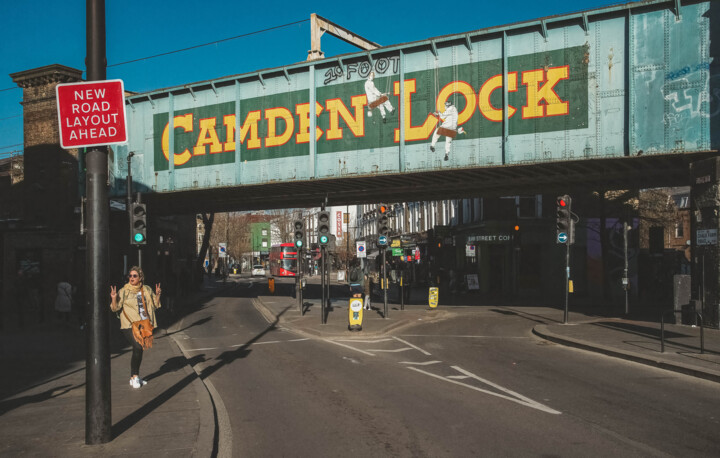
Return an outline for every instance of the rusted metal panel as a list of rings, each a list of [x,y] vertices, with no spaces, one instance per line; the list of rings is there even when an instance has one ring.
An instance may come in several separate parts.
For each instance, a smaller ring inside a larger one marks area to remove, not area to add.
[[[133,150],[133,177],[141,190],[161,192],[404,173],[668,153],[706,151],[717,147],[711,140],[712,99],[718,87],[711,70],[711,34],[717,35],[718,12],[711,2],[683,2],[678,12],[675,1],[655,0],[622,5],[388,47],[135,95],[128,98],[129,144],[115,149],[113,194],[124,195],[123,167],[128,152]],[[436,134],[438,125],[458,132],[454,137]]]

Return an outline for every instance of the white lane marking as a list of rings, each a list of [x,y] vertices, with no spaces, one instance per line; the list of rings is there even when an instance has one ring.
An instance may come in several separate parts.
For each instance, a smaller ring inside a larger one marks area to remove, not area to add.
[[[482,335],[441,335],[437,334],[427,335],[421,335],[403,334],[402,337],[438,337],[461,338],[468,338],[491,339],[530,339],[533,337],[521,336],[504,336]]]
[[[389,350],[381,349],[369,349],[369,351],[376,352],[395,353],[407,351],[412,350],[412,348],[408,347],[403,347],[405,348],[393,349]]]
[[[394,337],[392,338],[407,345],[419,351],[427,356],[431,356],[431,353],[428,352],[404,340],[397,337]]]
[[[441,363],[441,361],[435,361],[419,362],[403,361],[398,363],[401,363],[399,364],[416,365],[422,366],[436,364]]]
[[[487,390],[454,380],[419,369],[415,367],[409,367],[407,368],[437,379],[462,386],[468,388],[493,396],[497,397],[548,413],[553,414],[562,414],[560,412],[538,403],[505,388],[499,387],[498,385],[490,383],[489,384],[505,392],[519,397],[512,397],[493,392]],[[457,370],[463,372],[482,381],[483,380],[461,369],[456,366],[451,366]]]
[[[257,345],[270,344],[284,343],[289,342],[295,342],[306,341],[310,339],[308,338],[302,338],[300,339],[284,340],[268,341],[260,342],[256,342],[252,344],[253,346]],[[248,344],[237,344],[235,345],[230,346],[232,347],[238,347],[245,346]]]
[[[185,351],[199,351],[216,350],[220,348],[218,347],[208,347],[204,348],[190,349],[185,349]]]
[[[369,352],[358,349],[348,345],[343,344],[339,342],[331,340],[323,339],[326,342],[330,343],[350,349],[367,355],[370,356],[375,356],[373,353],[369,353]]]
[[[462,375],[457,375],[453,376],[447,376],[447,378],[457,380],[461,380],[471,378],[470,376]]]
[[[335,339],[335,341],[340,342],[347,342],[366,343],[377,343],[389,341],[393,340],[390,338],[384,338],[386,339],[363,340],[349,339]]]
[[[521,399],[529,403],[536,403],[535,401],[520,394],[503,387],[469,372],[457,366],[452,366],[452,368],[465,375],[476,379],[484,383],[504,392]]]

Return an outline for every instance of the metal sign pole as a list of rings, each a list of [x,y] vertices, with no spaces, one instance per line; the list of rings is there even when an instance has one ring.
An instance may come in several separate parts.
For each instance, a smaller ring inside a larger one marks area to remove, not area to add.
[[[87,154],[87,201],[88,207],[87,258],[88,296],[90,300],[87,316],[88,327],[87,331],[86,374],[85,441],[89,445],[107,443],[112,439],[110,358],[109,343],[109,290],[107,258],[109,243],[109,211],[107,186],[108,178],[108,162],[107,147],[91,147]],[[86,29],[87,79],[91,81],[106,80],[105,16],[105,5],[103,0],[86,0]]]

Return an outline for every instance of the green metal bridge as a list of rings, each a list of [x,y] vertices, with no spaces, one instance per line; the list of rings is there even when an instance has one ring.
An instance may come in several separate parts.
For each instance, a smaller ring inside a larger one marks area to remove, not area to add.
[[[718,148],[720,3],[712,1],[650,0],[467,32],[189,84],[126,97],[129,143],[114,149],[110,169],[113,196],[126,195],[127,155],[132,152],[133,190],[144,192],[155,213],[180,213],[319,205],[326,197],[331,204],[395,200],[414,200],[563,191],[580,188],[616,189],[689,184],[688,163],[715,155]]]

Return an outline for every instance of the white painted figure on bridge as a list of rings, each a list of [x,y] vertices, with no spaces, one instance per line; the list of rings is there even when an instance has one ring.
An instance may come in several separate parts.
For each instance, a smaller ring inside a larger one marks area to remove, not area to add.
[[[444,158],[445,162],[449,159],[449,155],[453,138],[459,133],[464,133],[462,126],[458,131],[458,111],[452,102],[449,100],[445,102],[445,110],[441,113],[435,112],[432,114],[438,118],[438,125],[434,131],[430,148],[433,153],[435,150],[435,146],[441,135],[445,137],[445,154]]]
[[[372,113],[373,109],[378,108],[383,119],[383,122],[386,122],[385,110],[390,114],[394,113],[394,109],[388,98],[387,94],[381,93],[376,87],[374,83],[374,72],[371,71],[365,83],[365,89],[368,105],[368,117],[372,117]]]

